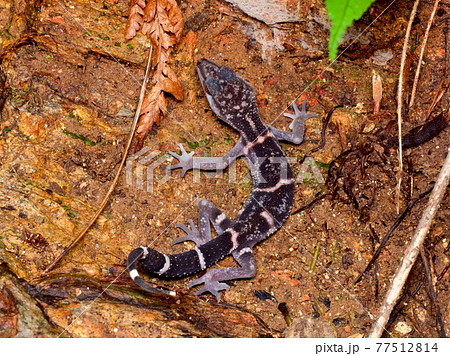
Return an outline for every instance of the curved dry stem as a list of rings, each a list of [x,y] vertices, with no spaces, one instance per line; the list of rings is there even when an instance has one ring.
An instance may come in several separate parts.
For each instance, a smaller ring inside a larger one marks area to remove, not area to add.
[[[83,229],[64,251],[45,269],[43,273],[44,275],[50,272],[61,260],[83,237],[95,222],[105,207],[111,195],[114,190],[127,157],[136,129],[141,110],[143,100],[145,92],[145,88],[151,65],[151,60],[153,49],[151,45],[146,69],[140,93],[139,101],[128,138],[123,155],[115,176],[99,207],[94,215]]]

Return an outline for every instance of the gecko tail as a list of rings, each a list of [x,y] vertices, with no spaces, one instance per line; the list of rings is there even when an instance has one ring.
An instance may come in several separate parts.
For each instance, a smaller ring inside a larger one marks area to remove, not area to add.
[[[169,295],[172,296],[176,296],[176,293],[173,291],[165,290],[153,287],[142,278],[139,274],[136,267],[136,262],[141,259],[143,259],[147,256],[148,252],[148,247],[140,246],[131,252],[128,257],[127,262],[127,267],[131,278],[138,286],[144,290],[152,293]]]

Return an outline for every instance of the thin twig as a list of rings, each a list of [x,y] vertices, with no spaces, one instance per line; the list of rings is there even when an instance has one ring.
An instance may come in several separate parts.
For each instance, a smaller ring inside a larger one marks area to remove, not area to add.
[[[403,154],[402,147],[402,109],[403,99],[402,101],[403,93],[403,79],[406,57],[412,24],[416,14],[418,5],[421,0],[416,0],[413,6],[407,28],[404,41],[401,60],[399,78],[397,97],[397,108],[398,126],[399,156],[398,154],[399,164],[398,179],[396,191],[396,200],[397,214],[400,210],[400,192],[402,180],[403,164],[402,158]]]
[[[450,262],[449,262],[439,275],[437,279],[439,281],[441,280],[450,268]]]
[[[378,258],[387,243],[388,240],[392,234],[411,211],[415,204],[425,197],[430,193],[434,186],[435,185],[431,185],[426,191],[422,193],[416,198],[410,201],[408,205],[403,212],[397,219],[391,227],[383,238],[373,256],[367,265],[364,271],[362,272],[354,283],[355,285],[359,283],[362,279],[365,274],[370,270]]]
[[[424,250],[423,245],[420,249],[420,253],[422,260],[425,272],[425,278],[426,278],[430,294],[431,301],[435,311],[436,318],[438,322],[439,328],[439,334],[441,338],[446,338],[445,328],[442,319],[439,307],[437,303],[436,297],[436,293],[434,288],[432,279],[432,275],[425,251]]]
[[[448,89],[450,84],[450,80],[448,80],[442,79],[439,85],[439,88],[434,98],[432,103],[429,108],[426,115],[426,116],[427,121],[432,112],[437,104],[442,98]]]
[[[324,193],[321,192],[317,193],[315,198],[309,203],[299,208],[290,214],[293,215],[297,214],[305,210],[309,209],[315,205],[323,198],[327,195],[329,195],[328,193]]]
[[[88,223],[78,235],[62,253],[46,268],[43,274],[46,274],[51,271],[68,252],[82,239],[85,234],[95,222],[105,207],[111,195],[114,190],[127,157],[136,129],[141,110],[142,104],[144,97],[146,84],[150,70],[153,47],[151,46],[143,82],[140,94],[139,101],[128,138],[123,154],[122,159],[118,168],[115,176],[108,190],[95,214]]]
[[[420,72],[423,57],[428,38],[431,26],[440,0],[435,0],[435,2],[429,19],[428,22],[427,28],[425,32],[423,41],[421,46],[421,50],[414,79],[413,88],[412,87],[411,97],[409,105],[410,109],[413,105],[415,100],[415,95],[417,88]]]
[[[393,307],[398,299],[401,291],[412,267],[419,253],[421,247],[428,232],[439,205],[443,197],[450,179],[450,147],[447,151],[447,156],[441,170],[429,199],[427,206],[420,220],[414,235],[411,240],[410,244],[406,250],[402,260],[396,272],[395,276],[389,289],[378,312],[377,318],[373,324],[368,336],[377,338],[381,336]]]
[[[321,134],[321,143],[316,147],[309,152],[312,153],[313,153],[321,149],[325,146],[326,140],[326,130],[332,116],[332,115],[337,108],[340,108],[344,106],[342,105],[338,105],[334,107],[328,112],[328,113],[323,123]]]

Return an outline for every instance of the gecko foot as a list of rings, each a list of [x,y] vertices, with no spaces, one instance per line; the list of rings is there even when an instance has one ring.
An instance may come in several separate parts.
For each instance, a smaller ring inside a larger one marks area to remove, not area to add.
[[[292,106],[294,110],[294,114],[286,113],[284,113],[284,116],[293,119],[289,127],[290,129],[294,129],[294,128],[297,124],[301,124],[303,126],[307,119],[317,116],[313,113],[307,115],[306,108],[307,100],[305,99],[302,103],[302,109],[300,110],[295,101],[292,102]]]
[[[176,239],[172,241],[172,245],[187,241],[191,241],[193,242],[198,246],[200,246],[209,240],[205,241],[200,232],[195,226],[195,225],[192,219],[189,219],[189,222],[190,228],[185,225],[181,223],[177,223],[175,227],[181,228],[183,231],[187,233],[187,235],[183,237]]]
[[[220,301],[220,296],[219,291],[223,290],[227,290],[230,288],[228,284],[219,282],[220,281],[211,280],[209,277],[209,273],[208,273],[203,276],[189,283],[188,286],[190,288],[199,284],[204,283],[205,283],[204,287],[195,292],[195,295],[200,295],[204,293],[208,292],[215,296],[218,301]]]
[[[183,168],[182,169],[181,177],[184,177],[185,173],[189,170],[193,168],[193,156],[195,153],[194,151],[187,153],[184,148],[182,144],[178,144],[181,150],[181,155],[178,155],[177,153],[170,151],[169,152],[170,155],[179,160],[179,163],[168,167],[170,170],[179,168]]]

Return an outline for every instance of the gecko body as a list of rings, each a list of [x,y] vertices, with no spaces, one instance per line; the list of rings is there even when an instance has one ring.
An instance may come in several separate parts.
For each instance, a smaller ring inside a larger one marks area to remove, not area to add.
[[[278,141],[283,140],[299,144],[303,140],[305,120],[315,115],[306,113],[306,101],[304,101],[301,110],[293,103],[295,114],[284,114],[293,119],[290,127],[292,131],[282,131],[263,123],[258,112],[255,95],[250,84],[229,68],[204,59],[198,62],[197,71],[210,106],[218,117],[240,133],[240,139],[233,149],[223,157],[202,157],[199,164],[194,167],[193,152],[188,154],[180,143],[181,155],[171,152],[169,153],[180,161],[170,169],[182,168],[182,176],[193,167],[203,170],[223,170],[239,156],[245,156],[249,162],[253,182],[252,193],[233,221],[208,200],[202,200],[199,204],[199,229],[190,219],[190,228],[178,222],[178,226],[188,234],[172,243],[192,241],[197,245],[192,250],[177,254],[164,254],[144,246],[139,247],[132,251],[128,258],[128,269],[133,280],[143,289],[158,293],[171,293],[151,286],[140,277],[136,267],[137,260],[145,272],[168,278],[174,278],[195,274],[210,267],[227,255],[232,255],[240,266],[210,270],[201,277],[189,283],[189,288],[204,283],[203,287],[197,291],[196,295],[210,291],[219,301],[220,297],[219,291],[230,288],[224,281],[252,277],[256,272],[253,247],[279,229],[289,215],[294,200],[294,177],[287,159]],[[210,223],[219,234],[214,238],[211,237]]]

